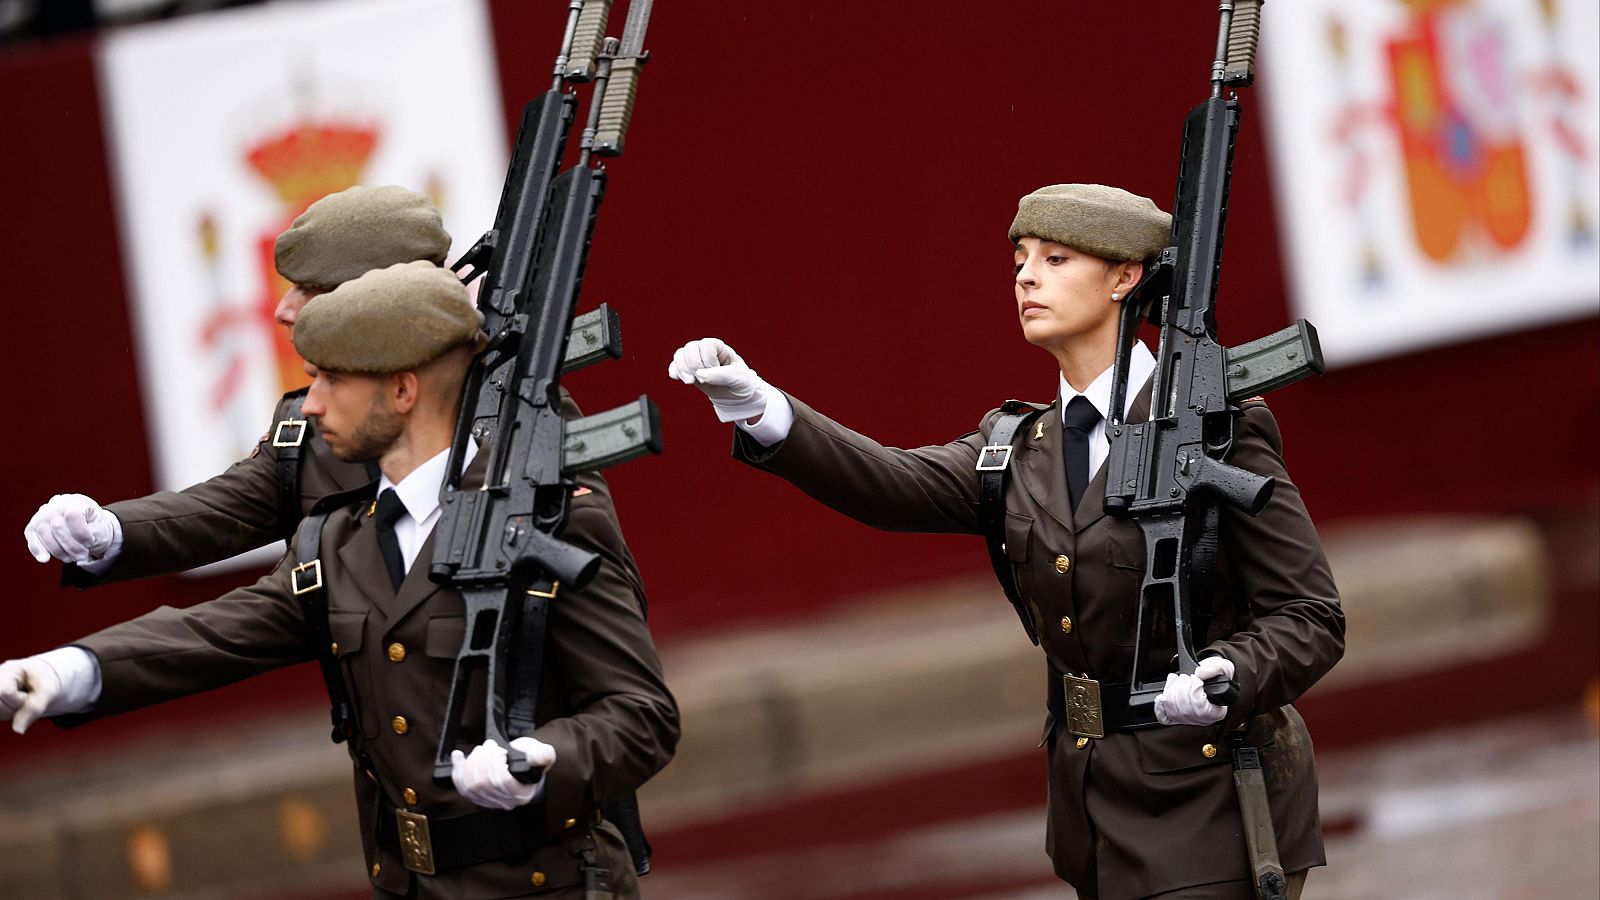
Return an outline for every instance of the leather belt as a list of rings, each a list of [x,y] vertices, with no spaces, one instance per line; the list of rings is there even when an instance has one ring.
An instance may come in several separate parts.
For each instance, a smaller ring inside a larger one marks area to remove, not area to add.
[[[379,847],[401,858],[407,869],[423,874],[430,874],[494,860],[513,859],[551,841],[553,837],[544,824],[542,803],[507,811],[487,809],[446,818],[425,816],[396,808],[385,798],[381,798],[375,838]]]
[[[1076,676],[1059,672],[1051,667],[1047,703],[1050,714],[1074,736],[1100,738],[1106,734],[1159,726],[1152,706],[1130,707],[1129,702],[1130,683],[1101,682],[1084,676]]]

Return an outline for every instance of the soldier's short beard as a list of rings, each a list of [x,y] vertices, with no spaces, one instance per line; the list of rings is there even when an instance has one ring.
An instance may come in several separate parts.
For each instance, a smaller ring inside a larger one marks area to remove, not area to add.
[[[367,417],[355,427],[344,446],[334,450],[334,456],[344,462],[363,462],[380,458],[387,450],[391,448],[404,430],[404,419],[376,397]]]

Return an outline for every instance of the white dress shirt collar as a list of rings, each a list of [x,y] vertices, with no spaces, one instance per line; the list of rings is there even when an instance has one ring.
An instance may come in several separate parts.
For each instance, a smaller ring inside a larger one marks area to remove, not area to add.
[[[395,484],[386,474],[379,476],[378,494],[393,487],[406,511],[395,524],[396,537],[404,558],[405,567],[408,571],[439,517],[439,497],[445,478],[449,452],[448,448],[419,465]],[[462,463],[463,470],[472,463],[478,450],[476,440],[469,440]]]
[[[1099,470],[1109,454],[1109,444],[1106,437],[1106,413],[1109,408],[1113,366],[1102,372],[1081,394],[1102,414],[1088,435],[1090,477]],[[1136,397],[1156,367],[1155,357],[1143,342],[1135,340],[1130,359],[1127,395],[1124,400],[1124,419],[1132,407]],[[1059,373],[1060,413],[1064,425],[1066,404],[1073,398],[1080,395]]]
[[[1060,413],[1064,420],[1066,404],[1073,398],[1081,395],[1088,399],[1100,414],[1103,421],[1108,417],[1112,384],[1113,367],[1108,367],[1081,393],[1073,388],[1062,375],[1058,375],[1061,404]],[[1156,366],[1154,356],[1142,341],[1135,340],[1130,357],[1128,388],[1124,401],[1124,419],[1131,408],[1137,395]]]

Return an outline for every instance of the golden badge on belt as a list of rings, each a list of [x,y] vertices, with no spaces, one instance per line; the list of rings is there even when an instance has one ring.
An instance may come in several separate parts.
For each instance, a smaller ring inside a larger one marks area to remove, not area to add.
[[[1065,674],[1063,678],[1067,731],[1076,736],[1100,739],[1104,737],[1104,729],[1099,682],[1093,679]]]
[[[407,869],[420,874],[433,875],[436,870],[431,844],[428,818],[424,815],[413,813],[403,810],[395,810],[399,840],[403,864]]]

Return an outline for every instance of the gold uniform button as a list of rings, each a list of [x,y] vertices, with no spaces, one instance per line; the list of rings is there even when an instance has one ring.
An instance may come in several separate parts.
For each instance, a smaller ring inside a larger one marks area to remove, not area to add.
[[[381,870],[381,864],[378,863],[374,863],[371,869],[371,876],[375,878],[379,877]]]
[[[544,885],[546,881],[546,877],[544,873],[536,870],[532,875],[530,879],[532,886],[537,887]]]
[[[1063,616],[1060,621],[1060,626],[1064,634],[1069,634],[1072,632],[1073,626],[1072,620],[1068,616]]]
[[[339,648],[338,642],[333,642],[330,646],[331,655],[337,656]]]
[[[1076,749],[1084,749],[1089,743],[1089,739],[1086,737],[1079,737],[1076,741]]]
[[[399,735],[405,735],[409,730],[409,724],[404,716],[395,716],[392,720],[391,725],[394,732]]]
[[[1065,574],[1069,571],[1071,565],[1071,561],[1069,557],[1065,555],[1058,555],[1054,561],[1054,565],[1058,573]]]
[[[407,651],[403,644],[397,642],[389,645],[387,652],[388,657],[391,662],[398,663],[405,659]]]
[[[1211,743],[1205,743],[1201,749],[1202,754],[1207,758],[1214,758],[1217,754],[1218,751],[1216,746]]]
[[[570,818],[563,823],[563,829],[570,829],[576,826],[577,822],[576,819]]]
[[[418,797],[415,791],[409,787],[403,790],[403,800],[408,805],[416,805],[418,801]]]

